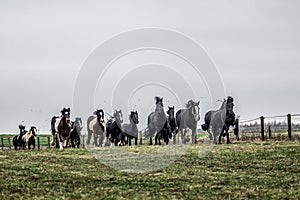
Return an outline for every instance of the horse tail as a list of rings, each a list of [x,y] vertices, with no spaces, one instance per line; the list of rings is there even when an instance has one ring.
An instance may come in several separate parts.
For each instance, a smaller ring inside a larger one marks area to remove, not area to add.
[[[201,126],[202,130],[207,131],[208,129],[208,125],[206,124],[202,124]]]
[[[205,116],[204,121],[205,123],[201,125],[202,130],[207,131],[208,131],[211,119],[210,120],[211,116],[211,111],[210,111],[206,113]]]

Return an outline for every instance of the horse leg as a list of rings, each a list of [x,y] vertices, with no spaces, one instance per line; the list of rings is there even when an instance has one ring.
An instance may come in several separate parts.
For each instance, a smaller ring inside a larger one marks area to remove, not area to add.
[[[196,129],[193,129],[192,132],[192,137],[191,135],[192,139],[192,144],[196,144]]]
[[[71,143],[71,147],[74,148],[75,148],[75,136],[71,136],[73,137],[70,137]]]
[[[168,133],[166,133],[163,135],[164,141],[166,144],[167,146],[169,143],[169,137]]]
[[[150,141],[150,145],[152,145],[152,136],[154,135],[155,131],[151,128],[149,126],[149,131]]]
[[[92,131],[88,130],[88,134],[87,143],[85,144],[90,145],[90,141],[92,136]]]
[[[52,132],[52,137],[51,146],[54,146],[55,136],[55,132]]]
[[[173,134],[173,144],[176,144],[176,131],[174,130],[172,134]]]
[[[138,139],[139,138],[135,137],[135,145],[139,144],[138,143]]]
[[[220,131],[219,136],[218,138],[219,140],[218,144],[222,144],[221,140],[223,135],[222,131],[223,129],[222,128],[218,130]]]
[[[181,132],[181,136],[182,144],[186,144],[186,140],[185,136],[186,132],[185,134],[185,129],[182,129]]]
[[[59,147],[62,151],[63,149],[63,138],[60,134],[58,138],[59,138]]]
[[[128,145],[131,146],[131,139],[133,139],[129,136],[127,137],[128,141]]]
[[[158,135],[159,134],[158,132],[155,136],[155,145],[157,145]]]
[[[231,142],[229,136],[229,132],[227,128],[226,130],[226,134],[227,140],[227,144],[231,144]]]
[[[69,143],[70,138],[69,137],[65,137],[67,138],[64,138],[64,148],[67,148]]]
[[[214,140],[213,135],[210,128],[208,128],[207,133],[208,131],[208,135],[210,140]]]
[[[98,146],[98,140],[97,142],[98,138],[98,136],[94,131],[94,145],[97,146]]]

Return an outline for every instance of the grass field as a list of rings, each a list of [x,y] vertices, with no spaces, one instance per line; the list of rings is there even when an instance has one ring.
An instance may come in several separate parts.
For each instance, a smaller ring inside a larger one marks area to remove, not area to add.
[[[129,198],[142,199],[146,198],[165,199],[219,199],[228,198],[295,199],[300,197],[300,143],[296,141],[292,142],[284,141],[273,141],[257,142],[241,142],[228,145],[218,145],[204,158],[199,158],[197,151],[199,145],[193,145],[187,153],[172,164],[161,170],[144,174],[139,174],[120,172],[103,165],[97,160],[85,149],[66,149],[62,151],[54,149],[15,151],[0,151],[0,199],[20,199],[25,198],[46,199],[116,199]],[[131,151],[142,152],[144,148],[161,148],[157,146],[134,146],[132,147],[119,147]]]

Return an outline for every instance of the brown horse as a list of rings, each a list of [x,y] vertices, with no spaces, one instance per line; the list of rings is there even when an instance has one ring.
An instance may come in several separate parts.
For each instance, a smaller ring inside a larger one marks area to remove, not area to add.
[[[56,141],[56,147],[58,147],[61,149],[62,149],[68,145],[67,143],[69,142],[71,133],[71,127],[70,112],[70,108],[63,108],[62,112],[61,110],[61,115],[60,117],[56,116],[52,117],[51,123],[52,137],[52,146],[54,146],[54,141]]]

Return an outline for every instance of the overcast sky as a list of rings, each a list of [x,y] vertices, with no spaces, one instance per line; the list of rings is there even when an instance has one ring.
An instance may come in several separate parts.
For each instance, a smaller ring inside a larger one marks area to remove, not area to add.
[[[82,65],[92,51],[109,38],[123,32],[146,27],[158,27],[177,31],[186,35],[199,43],[206,51],[217,67],[223,80],[226,94],[235,97],[235,112],[244,119],[266,115],[272,115],[292,113],[300,113],[300,78],[300,2],[296,0],[253,0],[249,1],[229,0],[211,0],[207,1],[193,0],[188,1],[168,0],[124,0],[91,1],[61,0],[57,1],[51,0],[0,0],[0,92],[1,96],[0,113],[0,132],[16,132],[18,124],[23,121],[28,126],[33,124],[39,127],[43,132],[50,130],[50,120],[52,116],[58,114],[63,106],[72,106],[72,95],[75,82]],[[205,113],[208,108],[203,105],[201,113]]]

